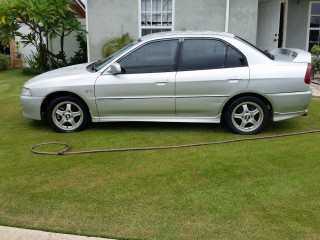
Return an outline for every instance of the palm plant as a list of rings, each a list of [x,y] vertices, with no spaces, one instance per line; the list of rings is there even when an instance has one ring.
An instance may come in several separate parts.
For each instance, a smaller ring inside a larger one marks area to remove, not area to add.
[[[110,39],[103,45],[102,52],[103,57],[107,57],[124,47],[133,41],[133,40],[129,35],[128,33],[125,33],[117,37],[115,37]]]

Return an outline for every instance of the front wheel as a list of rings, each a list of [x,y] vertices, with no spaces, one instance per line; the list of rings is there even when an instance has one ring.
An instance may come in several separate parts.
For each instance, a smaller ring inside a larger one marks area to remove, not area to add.
[[[228,107],[225,112],[224,120],[227,126],[232,132],[242,134],[255,134],[261,132],[267,125],[270,119],[270,113],[268,107],[265,102],[264,102],[258,98],[249,96],[251,97],[242,97],[232,102]]]
[[[65,133],[74,132],[82,130],[87,124],[89,120],[89,114],[86,106],[82,102],[77,99],[73,97],[58,97],[51,101],[47,109],[47,117],[49,124],[54,130],[58,132]]]

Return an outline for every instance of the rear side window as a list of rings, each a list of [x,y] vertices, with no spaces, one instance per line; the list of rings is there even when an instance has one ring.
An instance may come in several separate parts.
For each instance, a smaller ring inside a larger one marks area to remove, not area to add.
[[[221,68],[225,67],[225,58],[227,49],[227,45],[224,43],[216,40],[208,39],[191,39],[187,40],[184,40],[181,54],[181,58],[179,70],[183,71],[196,70],[214,69]]]
[[[244,57],[237,51],[233,48],[229,46],[228,45],[228,49],[226,63],[226,67],[232,68],[237,67],[241,67],[246,65],[246,61]]]
[[[182,71],[201,70],[227,68],[241,67],[246,66],[246,61],[243,55],[236,50],[232,47],[225,43],[221,41],[213,39],[186,39],[183,43],[178,70]]]

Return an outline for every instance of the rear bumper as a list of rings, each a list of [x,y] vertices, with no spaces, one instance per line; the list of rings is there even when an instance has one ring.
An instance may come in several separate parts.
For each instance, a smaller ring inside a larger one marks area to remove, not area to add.
[[[283,93],[273,94],[268,94],[266,95],[270,101],[272,105],[273,109],[273,121],[280,121],[293,118],[300,116],[306,115],[307,111],[307,109],[311,101],[312,95],[311,90],[306,92]]]

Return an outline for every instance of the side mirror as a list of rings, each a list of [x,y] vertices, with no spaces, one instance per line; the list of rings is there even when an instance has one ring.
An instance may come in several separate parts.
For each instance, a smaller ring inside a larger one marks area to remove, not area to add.
[[[118,74],[122,72],[121,67],[119,63],[113,63],[110,67],[112,75],[113,74]]]

